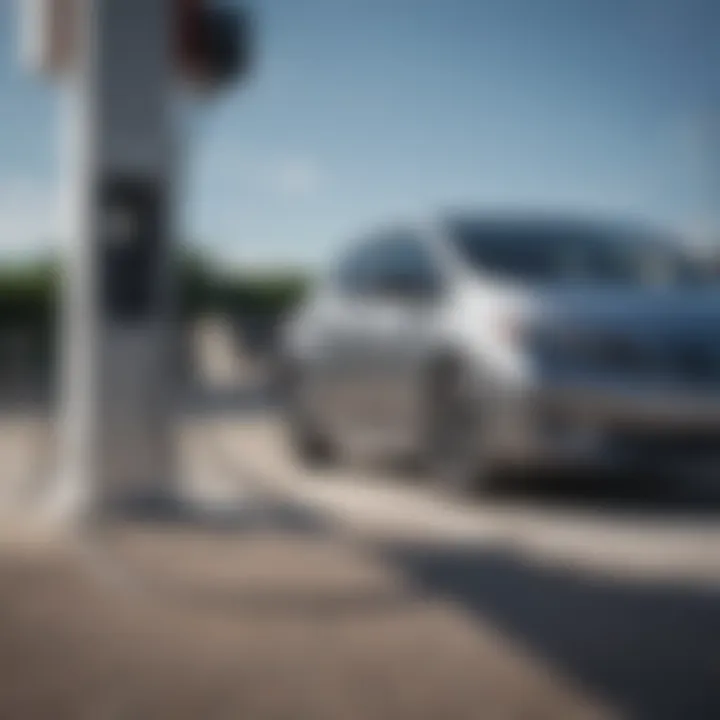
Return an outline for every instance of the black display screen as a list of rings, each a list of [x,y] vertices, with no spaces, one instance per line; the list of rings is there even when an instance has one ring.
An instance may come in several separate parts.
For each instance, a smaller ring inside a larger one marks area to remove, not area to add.
[[[98,251],[100,290],[104,311],[109,319],[126,323],[139,322],[152,316],[159,309],[162,262],[166,250],[167,236],[166,194],[161,191],[158,183],[144,178],[118,177],[104,180],[100,188],[100,243]]]

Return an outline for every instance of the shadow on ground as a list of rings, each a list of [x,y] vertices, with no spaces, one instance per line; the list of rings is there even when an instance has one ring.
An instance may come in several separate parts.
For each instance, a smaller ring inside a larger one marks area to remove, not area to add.
[[[545,473],[534,476],[522,476],[495,490],[489,501],[528,502],[539,507],[582,511],[589,510],[617,517],[634,516],[673,520],[685,518],[703,520],[720,514],[720,476],[714,481],[692,481],[679,475],[663,477],[656,473],[635,474],[597,475],[579,473],[558,475]]]
[[[508,551],[486,549],[413,545],[388,549],[387,555],[422,594],[456,602],[476,617],[522,644],[529,651],[630,717],[651,720],[711,720],[720,716],[720,591],[678,585],[632,582],[533,565]]]
[[[181,518],[196,527],[238,532],[260,529],[297,537],[298,543],[309,537],[348,545],[379,560],[401,578],[406,592],[347,591],[310,596],[281,592],[259,595],[198,591],[187,598],[208,608],[232,614],[250,612],[262,616],[292,613],[314,618],[394,613],[421,602],[440,600],[458,606],[483,625],[489,625],[537,658],[627,717],[651,720],[714,720],[720,713],[720,589],[691,584],[622,578],[581,569],[535,563],[503,545],[455,545],[439,543],[366,543],[351,537],[324,516],[281,498],[267,499],[258,516],[242,513],[225,517],[211,513]],[[572,504],[595,498],[583,494],[565,499]],[[612,504],[622,508],[623,495],[611,495]]]
[[[630,717],[645,720],[713,720],[720,717],[720,590],[698,585],[623,578],[572,568],[536,564],[503,546],[404,543],[363,545],[353,539],[354,548],[371,554],[403,579],[410,592],[400,594],[361,590],[316,596],[294,596],[284,591],[255,595],[196,590],[191,600],[227,612],[330,615],[391,612],[410,603],[439,600],[458,606],[479,622],[492,627],[596,696]],[[547,483],[524,483],[482,501],[488,504],[527,501],[543,506],[607,512],[610,516],[631,515],[672,519],[681,516],[705,518],[720,514],[720,493],[676,485],[655,485],[650,477],[641,482],[588,482],[578,477],[576,483],[549,478]],[[278,532],[295,537],[349,543],[348,536],[329,519],[283,498],[267,497],[253,507],[163,512],[154,507],[135,514],[134,521],[171,530],[182,528],[236,534],[239,545],[250,531]],[[261,392],[240,390],[236,393],[205,394],[190,404],[195,412],[215,415],[268,407],[267,395]]]

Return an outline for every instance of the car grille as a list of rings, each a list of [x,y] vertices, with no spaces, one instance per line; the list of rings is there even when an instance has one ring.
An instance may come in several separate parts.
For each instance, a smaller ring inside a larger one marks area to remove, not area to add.
[[[713,337],[693,338],[671,337],[647,339],[642,337],[634,338],[630,336],[605,337],[593,344],[581,361],[582,369],[593,374],[611,378],[644,381],[656,380],[665,383],[696,387],[720,388],[720,341]]]

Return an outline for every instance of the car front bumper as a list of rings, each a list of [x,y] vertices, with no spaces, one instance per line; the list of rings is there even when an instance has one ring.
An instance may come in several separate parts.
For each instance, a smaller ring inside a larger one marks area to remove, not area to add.
[[[720,391],[709,392],[636,387],[609,383],[550,383],[534,388],[497,390],[484,432],[484,442],[489,454],[502,463],[524,466],[557,466],[597,469],[657,468],[665,470],[695,469],[704,472],[717,470],[720,477]]]

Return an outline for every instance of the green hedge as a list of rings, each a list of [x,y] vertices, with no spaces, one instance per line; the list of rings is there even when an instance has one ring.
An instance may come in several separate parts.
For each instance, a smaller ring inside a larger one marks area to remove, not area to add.
[[[210,313],[222,314],[246,321],[245,328],[250,340],[274,325],[273,321],[295,306],[305,296],[310,280],[300,274],[284,272],[231,276],[194,256],[186,255],[179,258],[180,312],[181,318],[187,321],[199,315]],[[51,261],[28,266],[0,267],[0,380],[17,367],[15,344],[20,338],[28,372],[39,377],[50,377],[49,369],[54,365],[56,341],[55,334],[60,282],[56,266]]]
[[[293,307],[303,298],[310,284],[309,278],[298,273],[286,272],[229,275],[219,271],[210,264],[195,256],[184,255],[179,260],[181,316],[188,318],[204,313],[214,312],[239,316],[262,316],[277,317]],[[58,304],[59,276],[55,265],[51,261],[28,266],[0,267],[0,330],[16,327],[33,327],[39,329],[50,329],[54,324]]]
[[[302,273],[283,271],[261,273],[230,274],[224,269],[212,264],[199,255],[187,252],[179,256],[180,292],[181,313],[185,317],[191,317],[200,313],[213,312],[242,316],[279,316],[301,301],[310,286],[310,278]]]
[[[48,327],[53,324],[56,312],[58,288],[58,273],[51,263],[44,263],[31,266],[0,267],[0,328],[15,327]]]

